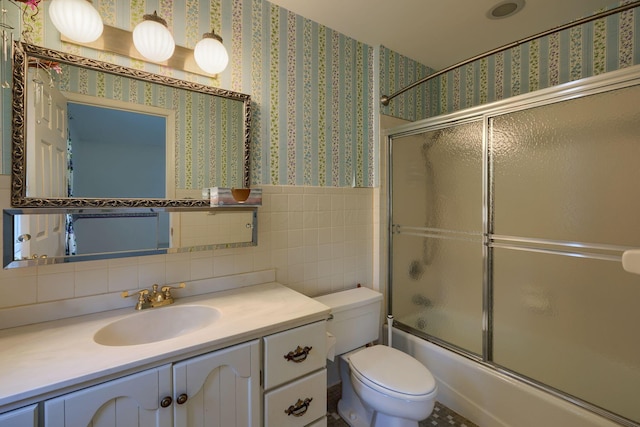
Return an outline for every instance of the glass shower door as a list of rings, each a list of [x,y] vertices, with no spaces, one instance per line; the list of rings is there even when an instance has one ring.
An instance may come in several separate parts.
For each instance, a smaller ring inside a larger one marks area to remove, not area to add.
[[[489,119],[489,153],[492,187],[492,218],[493,363],[640,423],[640,337],[635,330],[640,321],[640,277],[623,271],[619,257],[626,248],[640,247],[640,110],[637,106],[640,98],[640,85],[498,116]]]
[[[390,261],[391,311],[396,322],[405,329],[459,351],[509,376],[518,378],[625,425],[640,425],[640,337],[635,330],[640,323],[640,276],[623,271],[620,257],[625,250],[640,247],[640,74],[626,82],[584,84],[576,93],[550,93],[508,105],[492,106],[463,115],[429,121],[391,137],[390,180]]]
[[[392,180],[391,184],[392,210],[392,252],[391,267],[393,288],[392,311],[396,321],[416,330],[473,353],[482,354],[483,313],[482,309],[483,293],[483,154],[482,121],[475,121],[444,129],[435,130],[394,138],[391,143]]]

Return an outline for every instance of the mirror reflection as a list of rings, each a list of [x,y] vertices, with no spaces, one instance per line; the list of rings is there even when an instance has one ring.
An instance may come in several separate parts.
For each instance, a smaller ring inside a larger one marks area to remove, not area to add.
[[[91,209],[70,209],[43,214],[41,209],[22,209],[5,210],[3,220],[4,234],[4,268],[119,257],[194,251],[218,248],[249,246],[257,244],[256,208],[234,208],[233,210],[207,209],[172,212],[156,209],[95,210]]]
[[[249,178],[249,99],[247,95],[152,74],[18,42],[14,58],[13,180],[12,191],[12,205],[21,207],[102,206],[148,207],[205,205],[176,198],[175,193],[211,187],[247,187]]]
[[[257,245],[256,208],[210,208],[210,200],[201,198],[205,187],[249,187],[250,99],[248,95],[149,73],[20,42],[14,44],[12,116],[12,170],[11,203],[15,209],[3,211],[3,266],[7,268],[56,263]]]

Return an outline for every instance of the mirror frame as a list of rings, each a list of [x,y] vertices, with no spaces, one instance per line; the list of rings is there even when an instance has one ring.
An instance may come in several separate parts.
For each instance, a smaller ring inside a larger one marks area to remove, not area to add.
[[[100,198],[46,198],[26,196],[26,114],[28,57],[34,57],[42,60],[67,64],[171,87],[236,100],[243,102],[244,119],[243,186],[247,189],[250,185],[250,143],[251,102],[250,95],[160,75],[37,46],[32,44],[16,41],[13,48],[12,130],[11,203],[12,207],[45,208],[111,208],[115,207],[136,208],[201,208],[210,206],[210,201],[206,199]]]

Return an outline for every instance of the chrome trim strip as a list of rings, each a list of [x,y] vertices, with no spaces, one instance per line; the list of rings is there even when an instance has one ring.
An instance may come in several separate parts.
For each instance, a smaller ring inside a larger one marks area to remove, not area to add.
[[[456,231],[432,228],[424,227],[419,227],[405,226],[397,224],[392,224],[391,226],[392,234],[397,234],[421,237],[427,237],[443,239],[460,240],[476,242],[484,242],[482,233],[477,233],[461,231]]]
[[[582,252],[573,252],[556,249],[547,249],[521,246],[504,244],[494,243],[490,243],[489,246],[493,248],[499,248],[538,253],[557,255],[590,259],[604,260],[607,261],[621,262],[621,255],[611,255],[597,254]]]
[[[597,250],[622,252],[629,249],[634,249],[637,247],[628,246],[593,243],[578,242],[547,239],[511,236],[507,235],[491,235],[490,239],[492,243],[517,243],[519,242],[531,244],[536,244],[546,246],[552,246],[571,247]]]
[[[610,261],[621,262],[622,253],[626,250],[634,248],[632,247],[605,244],[565,241],[535,238],[520,237],[499,235],[490,236],[488,246],[494,248],[501,248],[557,255]]]
[[[478,238],[466,237],[451,235],[447,236],[439,234],[427,233],[398,232],[397,234],[412,236],[421,237],[427,237],[448,240],[466,241],[470,242],[483,243],[482,235],[478,235]]]
[[[393,315],[392,303],[393,297],[392,287],[393,279],[393,212],[393,141],[393,137],[387,134],[386,141],[388,145],[387,156],[387,216],[388,238],[387,279],[387,315]]]
[[[482,343],[483,349],[482,356],[484,361],[492,360],[493,354],[493,311],[492,260],[492,252],[489,246],[489,237],[493,227],[493,201],[491,197],[492,170],[489,153],[489,117],[483,116],[483,123],[482,148],[482,199],[483,203],[482,210],[482,238],[483,242],[482,253],[483,257],[482,298],[482,332],[483,336]]]
[[[423,232],[435,234],[443,234],[472,236],[482,236],[482,232],[475,232],[454,230],[437,228],[429,227],[425,227],[413,226],[398,224],[393,224],[393,227],[400,232],[404,231],[403,230],[415,232]]]

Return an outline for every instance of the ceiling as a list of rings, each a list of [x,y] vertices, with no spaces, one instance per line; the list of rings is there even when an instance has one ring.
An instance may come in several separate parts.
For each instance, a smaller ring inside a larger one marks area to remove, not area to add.
[[[511,17],[500,19],[490,19],[486,17],[488,11],[495,5],[506,2],[502,0],[286,0],[268,0],[273,3],[371,46],[382,45],[432,68],[439,70],[490,50],[592,14],[606,7],[618,6],[619,2],[615,0],[527,0],[523,9]]]

